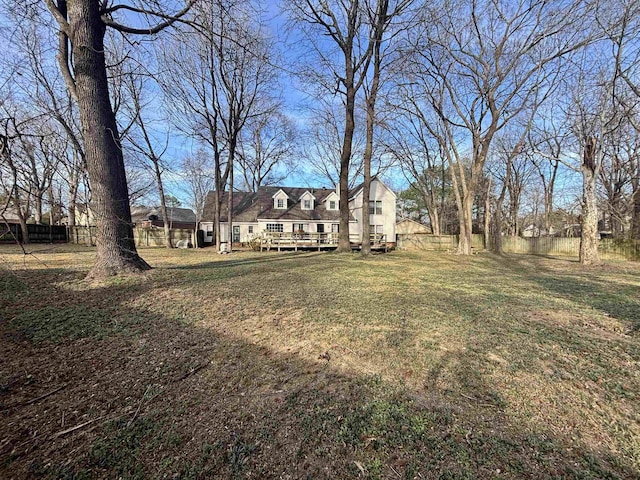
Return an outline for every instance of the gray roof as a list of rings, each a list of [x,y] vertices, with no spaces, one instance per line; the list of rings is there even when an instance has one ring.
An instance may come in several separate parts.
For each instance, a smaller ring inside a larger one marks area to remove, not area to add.
[[[192,209],[175,207],[167,207],[167,212],[170,222],[181,223],[196,223],[196,216]],[[156,216],[158,221],[164,221],[162,215],[160,207],[138,207],[135,206],[131,208],[132,221],[136,223],[149,220],[150,215]]]
[[[239,222],[248,222],[255,223],[259,219],[302,221],[320,221],[335,222],[339,221],[339,210],[327,210],[325,200],[335,190],[322,188],[318,189],[295,187],[275,187],[260,187],[257,192],[233,192],[233,220]],[[215,192],[211,191],[207,196],[203,214],[203,221],[213,221],[214,211]],[[289,196],[286,209],[275,209],[273,197],[280,189]],[[315,197],[314,210],[303,210],[301,205],[300,198],[307,190]],[[221,212],[221,221],[227,221],[228,204],[227,197],[227,192],[224,191]]]

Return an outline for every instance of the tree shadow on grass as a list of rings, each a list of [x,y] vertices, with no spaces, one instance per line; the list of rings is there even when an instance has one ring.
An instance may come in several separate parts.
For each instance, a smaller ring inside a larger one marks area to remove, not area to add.
[[[503,259],[500,263],[507,269],[516,266],[521,274],[555,298],[568,300],[578,305],[590,307],[627,324],[628,331],[637,333],[640,329],[640,293],[637,285],[621,283],[612,278],[605,264],[601,266],[580,266],[577,261],[554,258],[547,259],[560,265],[565,264],[569,267],[565,269],[548,267],[538,261],[532,266],[530,259],[511,256]]]
[[[541,428],[533,431],[506,415],[504,400],[490,387],[472,356],[462,352],[447,352],[425,380],[425,393],[419,395],[385,383],[376,377],[339,374],[332,367],[332,359],[304,360],[297,355],[278,353],[233,335],[216,332],[172,316],[129,306],[138,297],[151,295],[152,282],[104,286],[77,292],[61,288],[46,271],[38,281],[38,292],[45,298],[60,298],[67,311],[56,317],[42,306],[31,304],[27,318],[6,317],[0,324],[0,478],[350,478],[602,478],[637,478],[639,473],[614,458],[604,447],[599,452],[577,447]],[[90,309],[102,325],[120,320],[119,327],[96,331],[86,328],[87,319],[74,313]],[[51,321],[67,325],[47,339]],[[442,384],[444,371],[454,372],[454,384]],[[14,304],[28,307],[28,298],[18,293]]]
[[[182,265],[167,267],[168,270],[182,270],[205,269],[213,269],[230,268],[240,266],[246,266],[267,264],[277,262],[290,261],[302,257],[306,257],[313,258],[328,252],[287,252],[277,254],[265,255],[263,258],[255,257],[240,259],[229,258],[224,260],[205,262],[193,265]]]

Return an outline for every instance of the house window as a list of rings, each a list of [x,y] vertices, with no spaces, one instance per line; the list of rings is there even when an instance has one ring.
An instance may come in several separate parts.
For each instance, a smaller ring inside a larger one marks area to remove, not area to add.
[[[329,210],[335,210],[337,209],[336,205],[336,201],[334,200],[330,200],[329,203]]]
[[[381,215],[382,213],[382,201],[377,200],[375,201],[370,201],[369,204],[369,212],[370,214],[374,214]]]
[[[248,226],[248,232],[249,234],[253,234],[254,232],[254,228],[251,224],[251,226]]]
[[[312,209],[311,208],[311,200],[303,200],[303,209],[308,210]]]
[[[334,233],[339,233],[339,224],[332,224],[331,227],[331,232]]]
[[[285,207],[284,203],[284,199],[280,198],[278,198],[276,202],[278,210],[279,209],[284,209]]]
[[[267,231],[270,232],[283,232],[283,224],[281,223],[268,223],[266,226]]]
[[[305,224],[294,224],[293,227],[293,231],[296,232],[304,232],[305,230]]]
[[[374,233],[378,234],[382,234],[383,232],[383,225],[375,225],[373,231]]]

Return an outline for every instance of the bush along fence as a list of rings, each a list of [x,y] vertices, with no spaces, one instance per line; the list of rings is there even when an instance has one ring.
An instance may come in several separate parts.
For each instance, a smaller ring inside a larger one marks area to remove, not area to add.
[[[134,239],[136,246],[147,247],[161,247],[165,246],[165,238],[164,229],[159,227],[155,228],[147,228],[137,227],[133,229]],[[87,245],[91,246],[95,245],[96,235],[97,231],[96,227],[76,227],[68,227],[68,237],[70,243]],[[195,240],[194,235],[194,230],[188,229],[170,229],[172,245],[177,246],[180,241],[189,245],[193,246]]]
[[[67,227],[63,226],[53,226],[45,225],[27,224],[28,235],[30,243],[63,243],[67,242]],[[0,243],[16,243],[16,239],[19,243],[23,243],[23,235],[20,225],[16,223],[10,223],[0,222]]]
[[[580,238],[542,237],[525,238],[523,237],[502,237],[503,249],[505,253],[544,255],[551,255],[579,257]],[[397,248],[411,250],[411,249],[441,251],[453,251],[457,247],[458,235],[436,235],[417,233],[410,234],[399,234],[397,240]],[[602,259],[615,259],[640,261],[640,240],[606,239],[601,239],[599,243],[599,252]],[[478,250],[485,249],[484,236],[475,234],[472,237],[472,248]]]

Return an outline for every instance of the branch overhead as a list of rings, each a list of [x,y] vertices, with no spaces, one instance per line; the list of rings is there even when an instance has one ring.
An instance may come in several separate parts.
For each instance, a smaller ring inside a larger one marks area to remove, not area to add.
[[[120,4],[107,8],[101,9],[101,18],[105,25],[123,33],[138,35],[152,35],[158,33],[168,27],[179,21],[184,21],[183,17],[188,13],[197,0],[189,0],[183,9],[173,14],[169,14],[156,10],[130,6],[131,5]],[[165,20],[147,28],[140,28],[127,25],[114,20],[113,14],[121,10],[147,16],[164,19]]]

